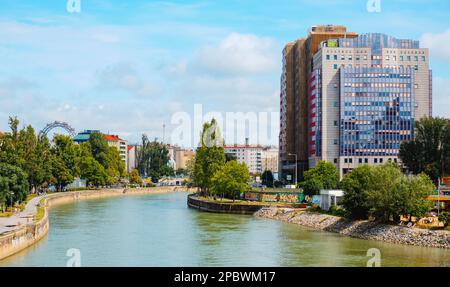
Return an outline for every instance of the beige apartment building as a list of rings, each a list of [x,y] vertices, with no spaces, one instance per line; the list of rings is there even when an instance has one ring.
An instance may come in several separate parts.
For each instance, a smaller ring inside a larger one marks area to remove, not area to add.
[[[282,178],[286,178],[288,174],[295,178],[294,174],[297,169],[299,180],[302,176],[304,171],[308,169],[309,130],[308,99],[308,82],[309,76],[313,69],[313,58],[319,49],[322,41],[332,38],[353,38],[358,36],[358,33],[348,32],[345,26],[333,25],[320,25],[315,26],[310,29],[306,38],[302,38],[287,44],[283,50],[283,60],[281,80],[280,85],[280,124],[279,147],[279,170]]]

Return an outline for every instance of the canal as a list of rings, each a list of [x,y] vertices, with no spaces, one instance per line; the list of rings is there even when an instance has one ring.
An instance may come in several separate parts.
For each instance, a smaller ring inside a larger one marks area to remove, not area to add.
[[[367,266],[367,249],[376,248],[381,251],[381,266],[450,266],[450,250],[405,246],[345,237],[337,234],[309,229],[290,224],[248,216],[205,213],[186,208],[186,193],[172,193],[81,201],[74,204],[56,206],[50,209],[50,221],[51,225],[49,233],[42,241],[24,251],[1,261],[0,266],[66,266],[66,262],[70,259],[66,254],[69,249],[79,249],[82,266]]]

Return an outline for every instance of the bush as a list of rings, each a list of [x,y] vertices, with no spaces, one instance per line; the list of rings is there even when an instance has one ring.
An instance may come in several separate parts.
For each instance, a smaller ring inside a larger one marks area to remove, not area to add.
[[[301,187],[302,187],[305,194],[310,196],[319,194],[321,189],[334,189],[338,186],[339,182],[339,174],[334,164],[324,161],[320,161],[317,166],[305,172],[304,175],[305,180],[301,183]]]
[[[151,188],[156,187],[156,184],[152,183],[146,183],[145,186],[147,188]]]
[[[447,227],[449,225],[450,221],[450,212],[445,212],[447,211],[443,212],[439,215],[439,220],[444,223],[444,227]]]
[[[328,213],[335,216],[341,217],[345,217],[347,216],[347,212],[345,210],[334,205],[332,205],[329,210]]]

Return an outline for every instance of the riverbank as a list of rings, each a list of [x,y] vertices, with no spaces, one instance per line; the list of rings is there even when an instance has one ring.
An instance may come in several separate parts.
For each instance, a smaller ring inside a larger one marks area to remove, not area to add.
[[[335,233],[356,238],[381,241],[391,243],[427,247],[446,248],[450,248],[450,232],[443,230],[429,230],[392,225],[382,224],[364,220],[360,221],[354,221],[335,216],[313,212],[292,208],[284,208],[273,207],[269,208],[263,208],[256,212],[255,216],[262,218],[278,220],[303,226]]]
[[[50,223],[48,219],[48,212],[49,208],[56,205],[70,203],[82,200],[105,198],[110,197],[125,196],[155,194],[174,192],[184,192],[189,191],[185,188],[181,187],[155,187],[151,188],[119,189],[91,190],[50,194],[44,197],[40,201],[36,200],[29,203],[27,210],[31,211],[27,215],[27,217],[35,218],[24,224],[19,221],[16,223],[6,223],[11,230],[10,232],[0,235],[0,260],[1,260],[27,248],[45,237],[50,227]],[[43,215],[38,217],[40,210]]]

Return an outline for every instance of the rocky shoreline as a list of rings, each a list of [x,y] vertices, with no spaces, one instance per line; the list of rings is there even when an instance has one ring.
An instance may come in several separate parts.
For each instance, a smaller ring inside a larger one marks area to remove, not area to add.
[[[383,224],[367,221],[354,221],[335,216],[293,208],[272,208],[263,208],[254,214],[258,217],[279,220],[284,222],[291,223],[326,231],[333,232],[352,237],[363,239],[382,241],[392,243],[427,247],[446,248],[450,248],[450,232],[443,230],[430,230]]]

